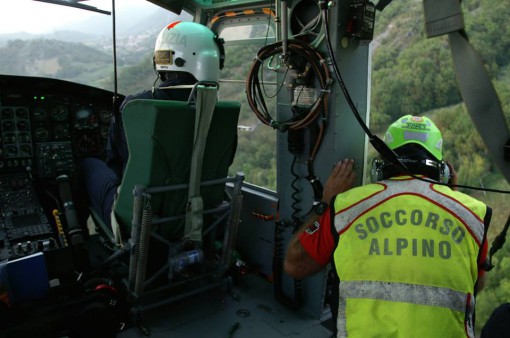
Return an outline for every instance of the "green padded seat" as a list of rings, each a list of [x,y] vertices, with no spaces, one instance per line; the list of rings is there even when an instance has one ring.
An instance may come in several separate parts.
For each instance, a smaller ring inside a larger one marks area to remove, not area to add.
[[[181,101],[151,100],[132,100],[124,107],[123,116],[130,156],[127,164],[114,211],[118,223],[124,240],[130,235],[133,212],[133,190],[135,185],[143,185],[149,187],[189,183],[195,124],[195,107]],[[206,143],[202,167],[202,181],[227,177],[229,167],[233,161],[237,144],[237,126],[240,108],[240,103],[231,101],[220,101],[216,103]],[[185,215],[188,196],[188,189],[153,195],[152,200],[152,214],[161,217]],[[202,187],[201,192],[205,209],[217,206],[224,200],[224,185]],[[160,225],[156,232],[170,240],[176,240],[183,236],[185,220],[181,219]]]

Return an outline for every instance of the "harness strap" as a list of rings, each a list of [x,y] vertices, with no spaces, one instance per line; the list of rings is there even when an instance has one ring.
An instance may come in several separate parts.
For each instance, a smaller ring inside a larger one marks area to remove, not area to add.
[[[460,91],[469,114],[477,130],[506,180],[510,182],[510,162],[505,161],[504,155],[505,145],[510,138],[510,134],[498,95],[486,70],[482,58],[470,43],[464,30],[464,23],[459,0],[424,0],[425,24],[427,36],[432,37],[448,34],[453,63]]]
[[[203,201],[200,195],[200,189],[203,157],[208,133],[217,99],[217,87],[207,87],[200,84],[197,88],[196,109],[194,140],[191,161],[190,180],[188,198],[188,206],[186,210],[186,220],[184,237],[193,241],[201,242],[202,238],[203,214]]]

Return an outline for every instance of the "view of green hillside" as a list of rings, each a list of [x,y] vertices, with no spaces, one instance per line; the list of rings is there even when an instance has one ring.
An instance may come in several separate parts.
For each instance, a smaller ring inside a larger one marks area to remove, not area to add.
[[[462,100],[455,77],[447,37],[425,38],[422,1],[412,0],[393,1],[383,12],[377,12],[374,39],[371,44],[372,53],[372,72],[370,128],[381,137],[389,123],[406,114],[426,115],[432,118],[443,132],[445,159],[453,163],[458,174],[458,182],[465,185],[510,190],[510,185],[503,179],[474,128]],[[109,90],[113,89],[112,51],[88,44],[64,42],[51,39],[27,40],[16,39],[0,46],[0,73],[7,74],[49,76],[93,85]],[[471,43],[481,54],[498,93],[508,122],[510,121],[510,27],[506,22],[510,16],[510,8],[507,1],[481,0],[464,0],[462,4],[467,34]],[[238,150],[233,168],[245,172],[251,184],[276,189],[275,130],[261,124],[245,103],[241,113],[240,125],[256,128],[256,132],[240,131]],[[157,77],[152,67],[152,52],[155,36],[143,36],[136,43],[127,39],[119,47],[118,91],[124,95],[153,87]],[[505,301],[510,302],[510,243],[492,259],[496,266],[487,276],[487,283],[477,300],[477,325],[479,330],[495,306]],[[239,81],[221,84],[221,99],[244,100],[245,88],[244,82],[248,70],[247,55],[251,59],[262,45],[227,45],[227,66],[220,78]],[[508,218],[510,199],[509,194],[461,190],[480,199],[493,208],[493,220],[488,235],[490,242],[499,232]],[[268,87],[268,96],[277,91]],[[370,148],[370,157],[376,156],[374,150]]]
[[[31,40],[12,40],[7,42],[6,46],[0,48],[0,73],[4,74],[13,75],[42,76],[51,77],[84,83],[93,83],[96,79],[100,78],[110,71],[112,60],[111,55],[80,43],[63,42],[58,40],[42,39]]]

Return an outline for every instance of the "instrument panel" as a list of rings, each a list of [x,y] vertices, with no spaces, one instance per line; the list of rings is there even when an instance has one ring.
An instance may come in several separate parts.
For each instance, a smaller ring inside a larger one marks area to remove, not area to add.
[[[29,254],[41,251],[48,251],[64,246],[54,211],[62,208],[58,201],[57,177],[64,174],[71,177],[77,166],[79,160],[86,157],[104,158],[109,126],[112,113],[114,93],[85,85],[55,79],[30,77],[0,75],[0,260],[19,258]]]
[[[104,156],[112,110],[114,93],[85,85],[55,79],[17,76],[0,76],[0,174],[26,171],[28,167],[41,177],[55,177],[60,174],[72,172],[77,159],[90,156],[99,157]]]

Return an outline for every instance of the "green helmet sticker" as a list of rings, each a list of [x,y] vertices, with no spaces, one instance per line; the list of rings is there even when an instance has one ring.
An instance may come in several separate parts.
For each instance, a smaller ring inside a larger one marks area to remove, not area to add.
[[[442,160],[442,146],[443,142],[441,132],[428,117],[407,115],[400,118],[391,125],[389,127],[384,138],[385,143],[393,150],[407,144],[413,143],[421,146],[429,152],[436,160]]]

